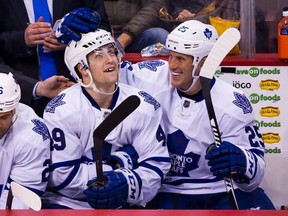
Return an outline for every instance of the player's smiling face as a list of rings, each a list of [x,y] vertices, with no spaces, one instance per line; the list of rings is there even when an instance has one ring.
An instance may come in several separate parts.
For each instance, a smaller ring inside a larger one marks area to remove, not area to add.
[[[14,113],[13,109],[12,111],[11,111],[0,113],[0,139],[4,136],[10,127],[12,123],[12,120]]]
[[[192,66],[193,61],[193,57],[188,55],[181,54],[176,52],[170,51],[169,58],[169,65],[171,76],[171,85],[174,87],[184,90],[188,89],[191,86],[193,78],[192,79],[192,74],[193,64]]]
[[[115,47],[111,45],[106,45],[104,46],[99,48],[90,53],[87,57],[87,59],[89,63],[89,68],[93,77],[94,81],[98,88],[106,88],[110,85],[114,87],[116,82],[118,82],[119,68],[119,63]]]

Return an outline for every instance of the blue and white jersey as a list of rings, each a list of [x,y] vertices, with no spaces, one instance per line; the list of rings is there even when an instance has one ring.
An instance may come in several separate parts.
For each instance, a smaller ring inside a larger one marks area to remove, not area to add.
[[[170,171],[162,185],[160,191],[184,194],[206,194],[222,192],[226,191],[223,179],[218,179],[213,176],[209,169],[208,162],[205,158],[207,147],[215,141],[212,132],[205,102],[201,92],[189,98],[176,89],[170,86],[170,77],[168,63],[164,61],[152,60],[131,65],[126,62],[122,63],[121,81],[134,86],[139,86],[144,90],[153,95],[161,105],[163,112],[163,124],[167,139],[167,144],[172,164]],[[265,165],[264,156],[264,144],[257,126],[255,124],[255,119],[251,105],[249,101],[242,91],[238,90],[222,80],[214,77],[211,91],[211,95],[221,136],[223,141],[228,141],[239,147],[243,150],[247,149],[251,151],[256,159],[256,163],[251,165],[255,171],[254,175],[249,184],[237,184],[235,181],[235,188],[239,187],[242,191],[250,191],[259,186],[264,174]]]
[[[47,124],[53,140],[51,161],[52,160],[50,177],[48,185],[50,192],[45,195],[45,199],[50,203],[55,203],[75,209],[84,209],[91,208],[85,198],[83,190],[87,188],[87,182],[96,176],[96,171],[94,154],[93,133],[97,127],[109,114],[116,107],[130,95],[137,95],[141,101],[140,106],[124,120],[106,137],[102,147],[102,157],[104,158],[121,147],[128,144],[132,144],[139,156],[138,162],[140,167],[133,170],[141,177],[142,183],[141,193],[138,198],[132,204],[143,205],[152,199],[160,188],[161,182],[168,172],[171,164],[165,141],[164,133],[160,124],[162,117],[162,111],[158,102],[152,97],[145,92],[128,85],[120,84],[118,89],[114,94],[111,107],[108,109],[99,108],[97,104],[80,84],[77,84],[65,90],[48,104],[45,109],[44,116],[45,123]],[[102,170],[112,170],[106,164]]]
[[[16,109],[15,119],[13,124],[4,136],[0,140],[0,191],[1,195],[0,204],[0,209],[5,209],[9,189],[11,181],[14,181],[37,193],[40,197],[43,195],[47,185],[49,171],[48,171],[50,160],[50,139],[48,130],[42,119],[38,117],[32,109],[26,105],[20,103]],[[12,209],[28,209],[29,207],[15,197],[12,203]]]

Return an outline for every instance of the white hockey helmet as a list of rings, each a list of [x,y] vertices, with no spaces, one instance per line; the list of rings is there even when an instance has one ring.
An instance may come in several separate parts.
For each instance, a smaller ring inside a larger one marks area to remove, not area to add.
[[[82,63],[83,67],[88,69],[87,55],[94,50],[107,44],[112,43],[115,47],[116,48],[118,53],[120,53],[118,49],[116,47],[114,38],[111,35],[111,33],[101,29],[98,29],[93,32],[85,33],[86,34],[83,33],[81,38],[80,41],[73,41],[66,47],[65,52],[64,59],[67,66],[72,76],[77,82],[81,82],[81,80],[79,76],[78,75],[76,67],[78,63]]]
[[[190,20],[184,22],[179,25],[167,36],[166,43],[166,48],[173,51],[183,54],[189,55],[194,57],[193,64],[197,66],[203,57],[207,56],[218,38],[217,30],[211,25],[205,24],[199,21],[195,20]]]
[[[14,78],[13,74],[11,73],[8,74],[4,73],[0,73],[0,111],[1,113],[6,112],[8,112],[16,108],[19,103],[21,96],[21,92],[19,84],[17,84],[17,82]]]

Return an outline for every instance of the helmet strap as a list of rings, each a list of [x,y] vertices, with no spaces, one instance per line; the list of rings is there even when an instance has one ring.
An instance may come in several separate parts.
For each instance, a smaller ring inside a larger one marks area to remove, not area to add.
[[[86,71],[88,74],[90,80],[88,84],[84,84],[81,79],[80,83],[82,87],[83,86],[85,88],[92,88],[93,91],[100,94],[107,95],[112,95],[117,91],[118,87],[118,82],[114,84],[116,84],[115,90],[112,92],[105,92],[101,91],[98,89],[93,81],[93,78],[91,73],[89,69],[86,69]]]
[[[188,89],[186,90],[182,90],[178,88],[181,92],[187,93],[187,92],[191,91],[196,84],[197,80],[198,80],[199,76],[195,76],[196,69],[198,68],[198,63],[201,61],[196,62],[194,58],[193,64],[194,66],[192,70],[192,79],[193,77],[192,83]]]

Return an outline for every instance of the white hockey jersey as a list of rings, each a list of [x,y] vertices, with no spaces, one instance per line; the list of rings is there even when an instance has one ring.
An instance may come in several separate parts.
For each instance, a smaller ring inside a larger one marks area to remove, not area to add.
[[[9,188],[10,190],[10,183],[14,181],[26,187],[35,192],[40,196],[43,195],[47,185],[49,171],[48,171],[50,160],[50,139],[48,130],[42,119],[38,117],[30,107],[20,103],[16,110],[16,119],[13,124],[4,136],[0,140],[0,190],[1,194],[0,205],[0,209],[5,209]],[[15,197],[12,204],[12,209],[28,209],[29,207]]]
[[[123,62],[121,68],[121,82],[141,88],[154,96],[161,105],[163,112],[164,131],[166,132],[168,149],[172,164],[170,171],[162,185],[160,191],[184,194],[205,194],[222,192],[226,191],[224,181],[213,176],[209,169],[208,162],[205,157],[207,147],[214,142],[214,137],[212,133],[205,102],[201,92],[190,98],[171,86],[168,62],[159,60],[141,62],[132,65],[127,62]],[[243,149],[249,149],[253,154],[256,159],[255,172],[250,184],[239,184],[235,183],[234,185],[245,191],[250,191],[259,186],[264,174],[265,165],[264,156],[264,144],[257,126],[255,124],[254,116],[251,104],[242,91],[234,88],[222,80],[214,78],[211,90],[211,94],[218,124],[223,141],[228,141]]]
[[[141,100],[139,107],[114,129],[107,137],[102,147],[102,157],[104,158],[121,147],[127,144],[132,144],[139,156],[139,167],[134,170],[142,178],[142,186],[141,194],[133,204],[142,205],[151,200],[158,191],[161,185],[161,181],[166,175],[170,167],[170,160],[160,124],[162,116],[162,111],[158,102],[146,93],[135,88],[124,84],[119,84],[119,87],[113,97],[113,101],[110,109],[100,109],[97,104],[80,84],[77,84],[65,90],[48,104],[45,109],[44,116],[45,123],[47,124],[53,140],[52,160],[50,177],[48,185],[50,190],[45,196],[45,202],[51,203],[55,203],[75,209],[84,209],[91,208],[85,198],[83,191],[86,187],[87,182],[96,176],[96,172],[94,155],[93,132],[111,111],[130,95],[137,95]],[[103,170],[107,169],[104,165]]]

